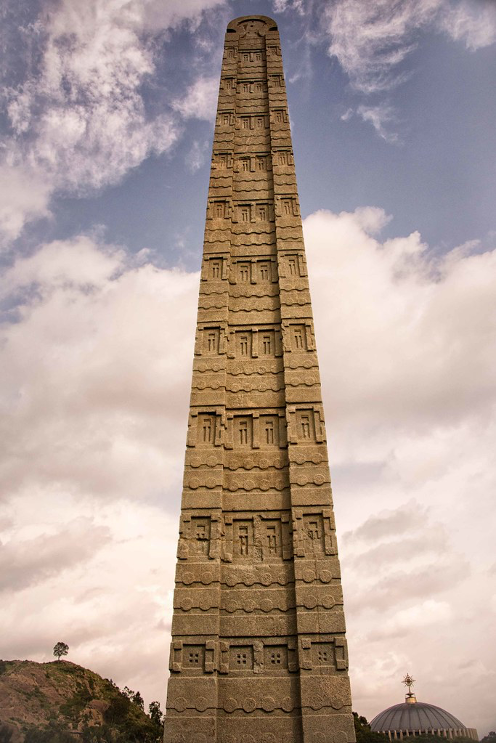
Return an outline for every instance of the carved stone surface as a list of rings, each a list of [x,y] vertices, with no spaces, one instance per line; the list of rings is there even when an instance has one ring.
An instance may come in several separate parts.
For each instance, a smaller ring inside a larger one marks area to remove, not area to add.
[[[321,392],[279,38],[274,20],[258,16],[235,19],[229,24],[225,42],[208,199],[185,466],[173,621],[165,737],[167,743],[349,743],[354,741],[340,572],[337,551]]]

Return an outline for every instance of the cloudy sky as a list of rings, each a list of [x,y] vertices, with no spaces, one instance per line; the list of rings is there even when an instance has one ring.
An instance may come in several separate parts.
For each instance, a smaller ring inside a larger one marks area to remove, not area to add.
[[[413,673],[419,699],[443,706],[483,735],[495,727],[493,640],[494,536],[493,427],[494,213],[494,6],[483,0],[9,0],[1,24],[2,107],[0,117],[1,350],[0,657],[51,660],[51,647],[60,639],[70,644],[70,659],[162,702],[165,698],[172,591],[200,261],[215,107],[225,26],[231,18],[249,13],[275,16],[280,27],[321,367],[346,603],[354,708],[369,719],[385,707],[403,700],[402,675]]]

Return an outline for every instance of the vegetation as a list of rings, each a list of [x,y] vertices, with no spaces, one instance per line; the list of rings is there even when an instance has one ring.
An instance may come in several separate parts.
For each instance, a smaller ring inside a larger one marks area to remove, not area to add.
[[[381,733],[373,732],[366,718],[357,714],[359,713],[353,712],[355,730],[357,743],[384,743],[389,740],[387,735]]]
[[[163,735],[163,714],[157,701],[151,702],[147,714],[144,709],[144,701],[140,692],[126,687],[121,691],[111,679],[104,679],[97,674],[68,661],[39,664],[29,661],[0,661],[0,743],[11,743],[11,739],[21,740],[25,743],[73,743],[76,739],[84,743],[161,743]]]
[[[6,672],[11,665],[11,663],[7,661],[3,660],[0,659],[0,675]],[[0,737],[0,743],[2,743],[2,739]]]
[[[53,655],[58,658],[56,660],[60,661],[61,656],[65,656],[67,655],[69,651],[69,647],[66,643],[62,642],[57,642],[53,649]]]
[[[32,728],[26,734],[24,743],[74,743],[74,736],[60,725],[56,723],[51,723],[44,728],[45,729]]]

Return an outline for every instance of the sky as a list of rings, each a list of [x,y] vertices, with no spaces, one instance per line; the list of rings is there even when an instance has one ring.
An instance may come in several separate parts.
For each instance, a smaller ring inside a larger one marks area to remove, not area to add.
[[[387,706],[403,701],[402,676],[412,673],[418,698],[446,709],[482,735],[495,728],[494,675],[494,318],[494,213],[495,7],[483,0],[84,0],[6,0],[1,24],[0,297],[2,312],[0,354],[0,657],[49,661],[57,640],[70,645],[68,659],[165,703],[175,560],[199,277],[214,117],[226,23],[241,14],[274,16],[280,31],[321,371],[349,643],[353,708],[370,719]]]

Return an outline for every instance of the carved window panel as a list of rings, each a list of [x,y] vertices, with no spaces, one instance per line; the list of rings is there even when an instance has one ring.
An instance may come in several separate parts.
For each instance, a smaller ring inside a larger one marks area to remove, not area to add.
[[[311,656],[313,667],[325,666],[326,667],[335,667],[335,657],[333,645],[331,642],[313,642],[311,646]]]
[[[214,445],[216,432],[216,418],[215,414],[202,414],[198,416],[198,443],[203,446]]]
[[[209,263],[210,265],[210,278],[214,280],[218,280],[222,278],[222,259],[217,258],[215,259],[210,259]]]
[[[238,218],[240,222],[247,223],[251,221],[251,208],[250,204],[243,204],[238,206]]]
[[[289,405],[288,412],[288,421],[289,425],[288,434],[289,443],[299,443],[306,444],[324,441],[324,432],[321,420],[320,406],[314,406],[309,409],[300,408],[296,409]]]
[[[307,275],[306,271],[306,267],[304,255],[301,253],[291,253],[284,256],[284,267],[286,276],[292,276],[301,277]]]
[[[257,213],[258,215],[257,219],[264,221],[272,221],[274,217],[273,216],[273,209],[271,204],[262,202],[258,202],[256,206]]]
[[[278,415],[260,415],[261,433],[261,444],[265,447],[279,446],[280,442],[279,419]]]
[[[262,61],[262,52],[260,51],[248,50],[244,50],[241,57],[244,62],[258,62]]]
[[[289,275],[293,276],[297,276],[299,274],[298,267],[298,260],[297,256],[292,256],[288,257],[288,269]]]
[[[269,205],[267,204],[258,204],[256,208],[256,213],[258,222],[259,221],[268,221],[269,217]]]
[[[182,665],[184,669],[199,670],[203,670],[204,664],[205,646],[201,645],[185,644],[184,642],[182,650]]]
[[[262,523],[261,530],[262,530],[263,552],[264,556],[271,557],[281,557],[282,551],[282,529],[281,520],[268,520],[264,519]]]
[[[240,169],[242,172],[246,172],[250,171],[250,158],[242,158],[240,161]]]
[[[274,356],[275,352],[275,332],[271,330],[265,331],[260,331],[259,336],[259,355],[264,356]]]
[[[248,358],[252,356],[252,335],[251,331],[238,331],[235,333],[236,343],[236,356],[243,358]]]
[[[240,559],[251,556],[253,552],[253,522],[250,520],[233,520],[233,560]]]
[[[256,170],[261,171],[266,171],[267,169],[267,157],[263,156],[257,156],[256,159]]]
[[[226,218],[227,214],[227,201],[213,201],[211,208],[212,217],[215,219],[222,219]]]
[[[293,216],[293,200],[289,198],[283,198],[281,201],[281,212],[283,216]]]
[[[305,549],[306,555],[324,555],[324,536],[323,519],[322,514],[308,514],[303,516],[303,525]]]
[[[263,91],[263,83],[261,82],[255,82],[253,87],[255,92],[259,93]]]
[[[203,517],[192,517],[190,531],[191,536],[190,545],[190,550],[191,554],[208,556],[209,552],[211,522],[209,518]]]
[[[203,349],[204,354],[209,355],[219,355],[220,333],[220,328],[207,328],[203,330],[203,336],[204,340]]]
[[[292,349],[296,351],[305,351],[307,350],[305,325],[292,325],[289,329],[291,337],[291,341]]]
[[[271,281],[271,266],[270,262],[263,261],[265,262],[259,262],[258,269],[259,277],[261,281]]]
[[[241,128],[247,130],[251,129],[251,120],[249,116],[245,116],[247,117],[241,117]]]
[[[228,156],[225,154],[221,154],[216,157],[215,163],[216,162],[217,169],[226,169],[228,165]]]
[[[286,113],[284,109],[276,109],[273,113],[273,119],[275,123],[279,123],[279,124],[288,122],[287,121],[287,117]]]
[[[230,671],[244,671],[253,669],[253,646],[232,646],[230,647],[229,658],[229,667]]]
[[[266,645],[264,648],[264,667],[266,671],[286,670],[288,667],[288,650],[286,645]]]
[[[302,441],[314,441],[315,439],[313,410],[304,410],[302,411],[297,411],[297,432],[298,438]]]
[[[255,119],[255,128],[257,129],[261,129],[265,128],[265,117],[261,116],[256,116]]]
[[[252,426],[252,418],[247,416],[236,416],[234,419],[234,446],[238,448],[252,448],[252,439],[253,435]]]
[[[247,263],[237,263],[237,281],[240,283],[248,283],[250,280],[250,265],[247,261]]]

